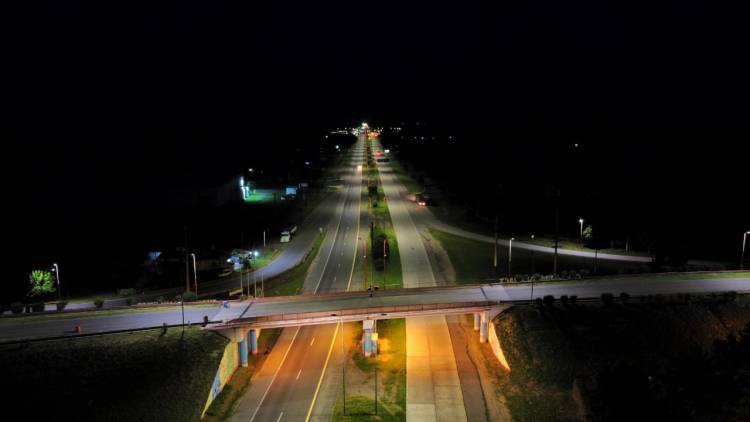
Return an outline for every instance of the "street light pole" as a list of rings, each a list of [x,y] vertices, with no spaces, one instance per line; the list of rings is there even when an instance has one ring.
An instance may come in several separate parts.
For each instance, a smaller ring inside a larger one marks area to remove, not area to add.
[[[193,262],[194,282],[196,298],[197,298],[198,294],[197,279],[196,260],[195,254],[191,253],[192,258]]]
[[[747,235],[750,234],[750,231],[746,231],[743,236],[742,253],[741,258],[740,269],[744,269],[744,260],[746,243]]]
[[[581,218],[579,218],[580,228],[580,240],[582,243],[583,239],[583,224],[584,220]]]
[[[494,257],[493,262],[494,272],[496,281],[497,283],[498,273],[498,264],[497,260],[498,248],[498,217],[497,214],[495,219],[494,234]]]
[[[512,255],[512,241],[515,239],[511,237],[509,241],[509,248],[508,267],[508,276],[510,279],[511,275]]]
[[[58,295],[58,300],[61,300],[60,275],[59,277],[59,267],[57,263],[53,263],[53,269],[55,273],[57,285]],[[744,242],[743,244],[743,255],[744,253]]]

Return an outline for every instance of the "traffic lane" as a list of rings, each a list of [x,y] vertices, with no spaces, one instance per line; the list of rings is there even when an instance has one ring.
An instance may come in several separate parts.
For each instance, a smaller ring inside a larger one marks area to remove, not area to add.
[[[0,321],[0,338],[6,340],[74,335],[73,330],[78,324],[84,334],[120,330],[124,330],[160,326],[164,324],[173,325],[182,323],[182,314],[179,306],[175,310],[151,312],[128,313],[120,315],[76,317],[70,318],[53,318],[34,321]],[[185,324],[189,321],[194,324],[203,323],[203,317],[207,315],[210,321],[219,311],[219,306],[208,308],[201,308],[185,307]]]
[[[335,324],[326,325],[302,327],[282,367],[268,392],[266,399],[253,420],[262,422],[290,421],[304,421],[311,405],[318,383],[336,328]]]
[[[256,405],[256,420],[264,420],[277,421],[281,419],[303,420],[312,402],[319,378],[323,371],[324,362],[327,357],[327,353],[333,339],[333,333],[328,325],[316,327],[303,327],[292,343],[289,355],[279,368],[278,375],[268,388],[266,396]],[[343,204],[334,230],[333,241],[317,282],[312,291],[324,292],[343,284],[347,281],[344,274],[348,277],[347,268],[351,266],[353,255],[344,253],[348,249],[343,246],[351,236],[348,229],[353,200],[357,199],[357,210],[359,207],[358,202],[361,196],[352,194],[353,190],[360,191],[361,181],[353,172],[353,176],[346,177],[346,188],[342,195]],[[309,349],[304,345],[309,343]]]

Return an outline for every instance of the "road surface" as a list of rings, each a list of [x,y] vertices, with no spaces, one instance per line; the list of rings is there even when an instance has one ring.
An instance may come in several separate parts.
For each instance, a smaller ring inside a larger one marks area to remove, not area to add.
[[[407,373],[406,402],[406,419],[424,421],[463,421],[467,419],[458,371],[448,328],[444,315],[420,318],[410,318],[406,320],[406,369]],[[416,225],[411,216],[412,204],[404,199],[406,191],[404,187],[395,177],[388,164],[378,163],[381,181],[399,246],[404,288],[436,286],[436,282],[425,247]],[[373,140],[373,149],[377,151],[382,149],[378,141]]]
[[[312,409],[337,330],[337,325],[321,325],[298,328],[285,328],[263,366],[253,378],[253,382],[239,403],[231,421],[304,421]],[[361,172],[355,169],[362,164],[363,138],[360,138],[354,149],[354,157],[349,166],[349,171],[344,178],[345,186],[330,223],[327,237],[305,282],[303,292],[307,294],[347,291],[350,287],[357,246],[361,195]],[[253,313],[254,304],[246,309],[245,313]]]

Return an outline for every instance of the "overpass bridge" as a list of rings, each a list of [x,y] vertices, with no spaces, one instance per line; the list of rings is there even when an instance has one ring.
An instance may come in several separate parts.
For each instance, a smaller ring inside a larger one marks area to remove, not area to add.
[[[377,291],[371,294],[365,291],[260,298],[232,303],[213,318],[222,322],[208,328],[220,331],[240,344],[240,355],[247,357],[247,348],[252,353],[257,353],[257,336],[260,329],[267,328],[323,324],[353,321],[363,321],[366,338],[362,340],[366,355],[377,344],[368,341],[369,336],[375,333],[377,320],[437,315],[474,314],[475,329],[480,331],[480,341],[486,341],[489,321],[516,301],[527,301],[532,297],[540,297],[548,294],[558,297],[563,294],[576,295],[580,298],[595,298],[606,292],[616,293],[625,291],[635,296],[644,294],[699,293],[726,291],[750,292],[750,278],[743,275],[722,278],[707,274],[705,278],[699,278],[701,274],[692,274],[693,277],[681,276],[670,278],[619,277],[610,279],[573,282],[542,283],[533,290],[528,284],[516,285],[489,284],[441,287],[410,288]]]
[[[263,298],[231,303],[214,318],[222,322],[208,328],[218,331],[239,344],[241,365],[246,365],[248,353],[257,354],[257,340],[260,329],[362,321],[364,332],[362,342],[363,353],[367,356],[377,352],[377,320],[442,315],[474,314],[474,329],[480,332],[480,342],[487,342],[489,321],[509,307],[504,301],[510,299],[500,286],[477,285],[475,286],[416,288],[369,292],[365,291]]]

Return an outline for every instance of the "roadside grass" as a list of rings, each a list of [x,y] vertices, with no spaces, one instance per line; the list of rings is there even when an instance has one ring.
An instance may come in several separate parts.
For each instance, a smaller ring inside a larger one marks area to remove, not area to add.
[[[458,284],[477,283],[494,279],[496,275],[493,267],[494,245],[487,243],[465,238],[430,228],[431,235],[439,241],[448,254],[455,269]],[[512,274],[553,274],[553,255],[514,248],[512,252]],[[594,258],[583,258],[558,255],[558,272],[587,270],[590,275],[594,275]],[[615,274],[628,270],[641,270],[641,266],[637,264],[598,259],[596,266],[598,275]],[[504,277],[508,276],[508,247],[498,246],[498,277]]]
[[[375,404],[373,396],[367,397],[359,395],[346,397],[346,417],[343,413],[343,405],[342,396],[338,397],[334,410],[333,421],[406,421],[406,344],[405,323],[404,319],[379,320],[377,324],[380,352],[377,359],[378,381],[378,416],[374,415]],[[364,372],[373,374],[376,366],[374,358],[363,358],[359,350],[353,350],[351,356],[358,368]],[[358,345],[362,332],[361,328],[353,331],[354,344]]]
[[[248,367],[238,367],[230,380],[224,387],[222,391],[210,405],[205,414],[203,421],[212,422],[220,422],[229,419],[239,401],[243,396],[250,385],[252,377],[255,371],[260,368],[265,359],[266,354],[263,352],[272,348],[281,332],[281,328],[271,329],[262,330],[258,340],[258,347],[259,353],[256,355],[249,354],[248,359]]]
[[[282,252],[286,245],[287,244],[283,244],[279,247],[267,247],[259,249],[259,256],[253,259],[251,265],[252,269],[256,271],[265,267],[269,264]]]
[[[276,296],[295,295],[299,293],[302,289],[307,273],[312,262],[317,255],[326,235],[325,231],[317,236],[311,248],[299,264],[291,269],[269,280],[265,281],[266,296]],[[261,287],[260,280],[258,280],[258,287]]]
[[[94,311],[96,310],[77,312],[70,312],[52,313],[39,315],[18,317],[6,317],[0,318],[0,325],[7,325],[19,323],[24,323],[53,320],[78,319],[87,319],[108,316],[113,316],[125,314],[130,314],[162,312],[172,312],[181,310],[180,304],[166,307],[162,306],[158,307],[151,307]],[[218,308],[219,304],[208,304],[186,305],[185,307],[190,309],[201,308]]]
[[[13,407],[7,407],[8,412],[25,414],[30,419],[59,419],[123,421],[180,421],[199,420],[228,339],[213,332],[196,328],[169,329],[165,335],[159,330],[83,338],[0,346],[0,370],[5,385],[4,400]]]

